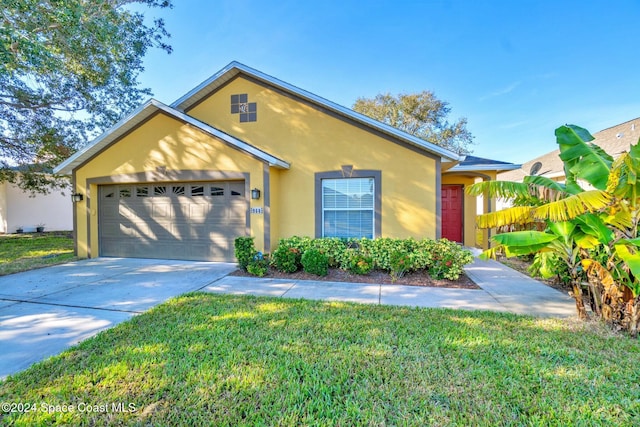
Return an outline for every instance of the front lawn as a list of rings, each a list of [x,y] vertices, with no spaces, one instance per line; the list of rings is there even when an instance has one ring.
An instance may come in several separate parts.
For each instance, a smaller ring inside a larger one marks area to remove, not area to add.
[[[545,320],[500,313],[408,308],[194,293],[179,297],[95,337],[66,352],[10,378],[0,386],[0,402],[13,404],[17,411],[34,408],[33,412],[0,415],[0,424],[27,425],[314,425],[640,425],[640,372],[638,368],[639,341],[617,336],[589,325],[561,320]]]
[[[67,262],[75,259],[73,252],[74,252],[73,240],[70,232],[48,232],[46,233],[32,233],[4,235],[0,236],[0,275],[5,275],[51,265]]]

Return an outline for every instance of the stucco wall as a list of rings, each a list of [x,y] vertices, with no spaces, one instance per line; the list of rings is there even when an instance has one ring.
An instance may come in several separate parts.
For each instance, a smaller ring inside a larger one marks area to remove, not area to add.
[[[35,231],[37,224],[44,224],[47,231],[73,230],[72,204],[69,190],[65,191],[56,190],[48,194],[37,194],[30,198],[30,193],[22,191],[19,187],[7,182],[0,184],[0,233],[14,233],[18,227],[22,226],[25,232]]]
[[[435,237],[437,225],[436,204],[437,160],[348,121],[258,83],[239,77],[227,84],[187,113],[290,163],[291,169],[277,172],[271,180],[273,191],[271,201],[274,208],[271,217],[272,240],[276,243],[277,238],[298,235],[314,236],[316,211],[314,195],[314,174],[318,172],[339,171],[343,165],[352,165],[354,170],[381,170],[382,205],[381,210],[381,235],[392,237]],[[247,94],[249,102],[257,102],[257,121],[241,123],[238,114],[230,114],[230,98],[236,94]]]
[[[104,178],[123,179],[132,182],[164,182],[186,180],[184,177],[215,171],[248,173],[250,177],[249,186],[263,188],[263,163],[190,126],[163,114],[157,114],[141,126],[103,151],[76,171],[75,178],[77,191],[85,195],[85,200],[77,204],[77,220],[78,256],[99,256],[98,231],[98,183],[105,183]],[[251,235],[256,236],[256,247],[264,247],[264,224],[262,215],[251,215]],[[251,207],[261,206],[261,200],[251,202]],[[141,174],[145,174],[146,178],[140,179]]]

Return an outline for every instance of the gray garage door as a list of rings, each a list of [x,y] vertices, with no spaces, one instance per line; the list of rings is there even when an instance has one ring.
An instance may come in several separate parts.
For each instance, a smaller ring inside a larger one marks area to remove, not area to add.
[[[99,186],[99,227],[100,255],[105,256],[178,259],[212,261],[234,261],[233,239],[247,234],[248,204],[244,181],[224,181],[226,182],[129,184]]]

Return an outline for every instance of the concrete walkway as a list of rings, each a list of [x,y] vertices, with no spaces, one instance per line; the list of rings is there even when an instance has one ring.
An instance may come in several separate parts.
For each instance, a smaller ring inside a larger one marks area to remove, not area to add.
[[[276,280],[228,276],[237,267],[233,264],[162,260],[99,258],[86,260],[0,277],[0,380],[83,340],[149,309],[175,296],[192,291],[201,290],[206,292],[336,301],[349,301],[358,303],[500,311],[546,317],[575,317],[575,304],[570,297],[525,276],[494,261],[475,260],[465,271],[483,289],[477,290],[315,281]]]
[[[577,314],[574,301],[568,294],[562,293],[544,284],[492,260],[485,261],[477,259],[465,268],[466,274],[482,288],[477,290],[465,289],[439,288],[389,284],[370,284],[318,281],[267,279],[261,279],[249,277],[227,276],[201,289],[207,292],[233,294],[335,301],[346,301],[359,303],[461,309],[468,310],[486,310],[530,315],[540,317],[573,317]]]

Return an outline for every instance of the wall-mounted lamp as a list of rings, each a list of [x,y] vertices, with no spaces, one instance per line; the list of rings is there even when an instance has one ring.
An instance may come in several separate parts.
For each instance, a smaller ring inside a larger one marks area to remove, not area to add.
[[[261,198],[260,197],[261,193],[259,189],[255,188],[251,190],[251,197],[253,200],[257,200]]]
[[[83,199],[83,195],[80,193],[75,193],[71,195],[72,202],[74,203],[81,202]]]

